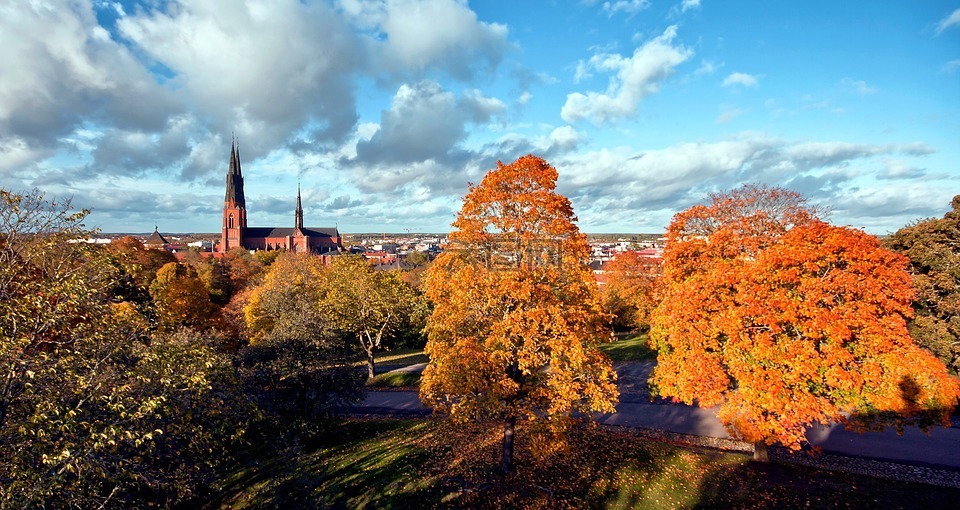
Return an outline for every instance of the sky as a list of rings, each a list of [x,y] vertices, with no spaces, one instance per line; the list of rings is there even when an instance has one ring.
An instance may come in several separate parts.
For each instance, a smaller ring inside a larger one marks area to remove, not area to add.
[[[478,183],[487,171],[530,153],[546,158],[559,172],[557,191],[571,200],[583,232],[661,233],[676,213],[747,182],[785,187],[830,210],[829,221],[884,235],[921,218],[942,216],[960,189],[960,1],[562,0],[549,1],[379,0],[156,0],[115,2],[96,0],[0,0],[0,187],[16,191],[40,190],[92,211],[86,225],[115,232],[218,232],[232,139],[240,144],[249,226],[293,226],[298,182],[308,226],[337,227],[343,232],[448,232],[470,183]]]

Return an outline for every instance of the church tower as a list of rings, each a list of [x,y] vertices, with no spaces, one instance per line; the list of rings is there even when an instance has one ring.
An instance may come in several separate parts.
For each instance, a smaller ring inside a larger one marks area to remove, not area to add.
[[[303,211],[301,203],[301,199],[300,186],[298,182],[298,191],[296,207],[295,212],[295,229],[302,232],[303,228]]]
[[[223,220],[221,241],[219,252],[225,252],[235,247],[243,247],[244,234],[247,224],[242,172],[240,160],[239,146],[236,140],[232,140],[229,168],[226,177],[226,189],[222,220]]]

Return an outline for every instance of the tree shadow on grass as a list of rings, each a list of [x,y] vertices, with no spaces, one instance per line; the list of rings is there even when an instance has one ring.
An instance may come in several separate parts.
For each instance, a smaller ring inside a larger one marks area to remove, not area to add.
[[[422,475],[420,467],[425,463],[427,452],[417,446],[418,430],[423,422],[392,420],[377,421],[349,420],[325,428],[325,434],[310,439],[260,463],[251,465],[226,482],[220,497],[205,508],[350,508],[402,509],[424,507],[424,501],[440,501],[436,480]]]

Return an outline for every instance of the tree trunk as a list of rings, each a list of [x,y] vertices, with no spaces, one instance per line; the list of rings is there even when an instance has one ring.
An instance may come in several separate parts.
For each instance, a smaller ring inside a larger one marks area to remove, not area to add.
[[[754,443],[753,461],[765,463],[769,462],[768,451],[768,446],[766,442],[762,440]]]
[[[515,416],[511,416],[504,421],[502,450],[501,471],[504,473],[513,473],[513,468],[514,434],[515,430],[516,418]]]
[[[368,380],[373,380],[376,374],[375,371],[375,364],[373,350],[371,349],[367,351],[367,360],[368,376]]]

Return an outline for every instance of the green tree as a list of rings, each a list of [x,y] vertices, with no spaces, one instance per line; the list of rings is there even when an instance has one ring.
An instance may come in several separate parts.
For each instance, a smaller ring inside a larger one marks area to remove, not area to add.
[[[339,338],[332,331],[320,331],[308,336],[272,336],[243,348],[240,354],[240,373],[247,394],[253,396],[263,410],[284,421],[283,427],[287,428],[290,419],[308,422],[331,415],[337,407],[357,403],[362,396],[363,376],[357,372],[348,358]]]
[[[311,420],[329,414],[336,406],[352,403],[359,399],[363,379],[346,359],[348,353],[332,322],[321,312],[320,305],[324,290],[325,268],[321,258],[309,254],[283,252],[268,268],[260,283],[237,296],[249,293],[244,311],[251,344],[240,352],[241,372],[245,387],[263,409],[277,416]]]
[[[19,194],[0,189],[0,481],[0,508],[48,507],[132,507],[150,502],[167,507],[204,489],[228,455],[230,443],[245,435],[243,412],[232,412],[244,400],[231,398],[230,364],[209,350],[195,333],[150,334],[134,305],[112,302],[111,290],[118,271],[106,250],[77,241],[89,236],[82,223],[86,211],[74,211],[70,204],[49,200],[38,192]]]
[[[755,444],[755,459],[766,461],[767,445],[778,443],[798,450],[810,424],[838,422],[863,427],[946,424],[960,391],[941,363],[912,342],[906,328],[911,292],[903,258],[881,247],[877,238],[853,229],[833,226],[820,221],[799,194],[778,188],[746,186],[725,194],[713,195],[710,205],[699,205],[677,214],[668,228],[664,258],[663,297],[652,318],[651,342],[658,352],[658,362],[650,382],[656,394],[707,407],[719,406],[718,416],[733,436]]]
[[[960,194],[952,199],[952,210],[946,213],[943,218],[918,221],[899,230],[885,241],[885,245],[891,249],[907,256],[910,261],[909,268],[916,294],[913,304],[916,314],[908,326],[913,337],[920,345],[932,351],[955,373],[960,373]]]
[[[585,236],[578,230],[570,201],[555,192],[557,171],[541,158],[526,156],[509,165],[498,164],[478,186],[471,186],[449,237],[456,244],[435,259],[425,282],[426,294],[435,306],[428,322],[427,354],[431,357],[421,383],[421,399],[433,408],[450,413],[453,419],[501,421],[504,430],[501,469],[507,473],[513,470],[514,431],[518,419],[530,420],[541,431],[562,432],[577,411],[588,417],[592,412],[612,412],[617,399],[616,376],[609,358],[597,349],[598,344],[611,339],[594,277],[587,264],[589,251]],[[558,434],[535,434],[544,451],[557,444]]]
[[[322,261],[319,257],[291,252],[285,252],[270,265],[260,284],[251,289],[244,311],[251,343],[257,344],[270,340],[298,339],[302,341],[312,341],[324,336],[332,327],[322,314],[318,303],[321,299],[324,268]]]
[[[372,380],[375,375],[374,353],[385,346],[387,341],[393,340],[404,331],[421,329],[422,314],[425,309],[423,297],[402,280],[399,271],[380,271],[373,269],[366,260],[358,256],[337,256],[324,274],[322,296],[319,302],[320,309],[333,328],[351,338],[361,347],[367,358],[368,379]]]

